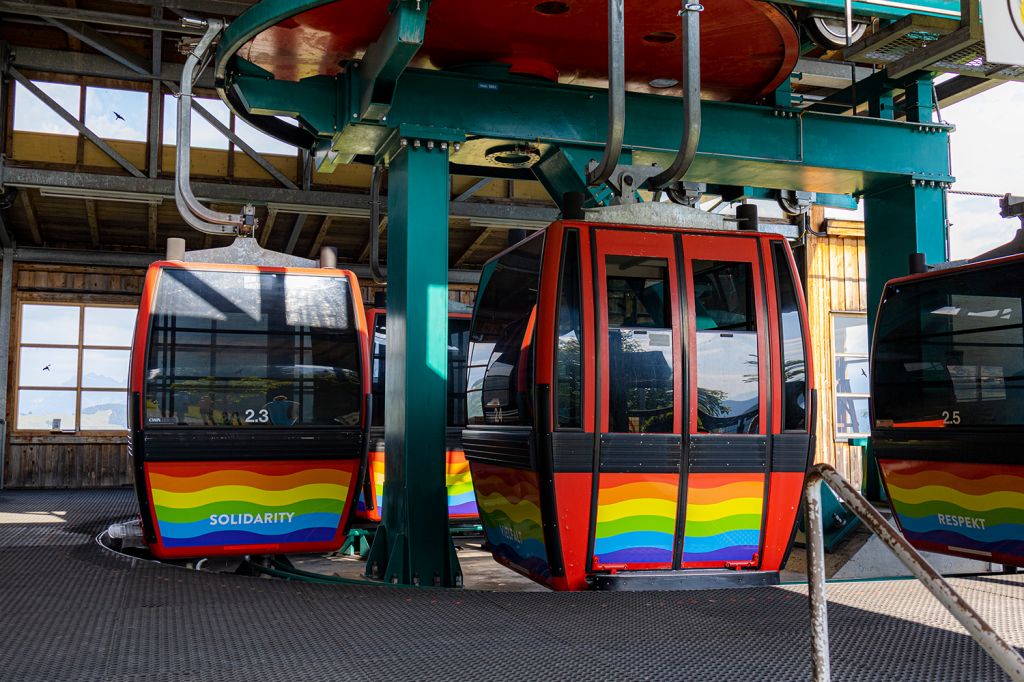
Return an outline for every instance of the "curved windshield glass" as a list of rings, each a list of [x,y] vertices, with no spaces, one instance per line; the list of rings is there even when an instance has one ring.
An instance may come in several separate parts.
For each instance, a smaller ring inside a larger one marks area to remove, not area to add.
[[[348,280],[344,277],[269,273],[165,269],[161,272],[151,314],[145,388],[146,426],[247,427],[358,426],[360,420],[361,386],[358,337]]]
[[[1001,266],[970,270],[957,274],[888,286],[881,308],[873,353],[872,382],[876,428],[946,428],[1024,425],[1024,330],[1022,326],[1022,297],[1024,293],[1019,262]]]
[[[542,234],[523,241],[500,257],[489,262],[484,268],[470,338],[466,399],[469,425],[532,425],[533,333],[544,241]]]

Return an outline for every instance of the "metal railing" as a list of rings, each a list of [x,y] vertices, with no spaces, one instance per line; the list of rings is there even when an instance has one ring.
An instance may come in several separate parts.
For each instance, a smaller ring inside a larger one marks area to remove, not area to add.
[[[811,618],[813,678],[816,682],[831,680],[827,615],[827,606],[822,516],[821,485],[826,482],[852,513],[880,538],[906,567],[964,627],[972,637],[1015,682],[1024,682],[1024,658],[996,632],[864,497],[832,467],[826,464],[817,464],[810,469],[805,485],[806,499],[807,567]]]

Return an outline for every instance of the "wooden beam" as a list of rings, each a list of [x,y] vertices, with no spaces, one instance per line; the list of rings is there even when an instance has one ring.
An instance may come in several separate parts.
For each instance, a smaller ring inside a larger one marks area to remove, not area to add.
[[[277,215],[277,211],[273,208],[269,208],[266,220],[259,230],[258,242],[260,246],[265,248],[269,240],[270,235],[273,229]]]
[[[364,245],[356,262],[360,263],[368,261],[371,247],[371,243],[369,239]],[[381,220],[380,224],[378,227],[378,240],[385,233],[389,217],[385,216]]]
[[[28,189],[23,188],[18,191],[19,199],[24,210],[34,244],[39,245],[43,244],[40,228],[35,210],[30,198]]]
[[[333,217],[329,215],[324,217],[318,232],[314,240],[309,253],[308,258],[313,259],[317,258],[322,245],[327,235],[332,223]]]
[[[463,266],[467,259],[481,249],[484,243],[497,228],[489,227],[482,230],[477,237],[463,253],[456,262],[454,267],[459,268]]]
[[[85,199],[86,212],[92,244],[94,248],[99,247],[100,241],[98,217],[97,216],[97,208],[95,200]]]
[[[148,207],[148,246],[151,251],[157,251],[158,226],[159,228],[158,207],[156,204],[150,204]]]

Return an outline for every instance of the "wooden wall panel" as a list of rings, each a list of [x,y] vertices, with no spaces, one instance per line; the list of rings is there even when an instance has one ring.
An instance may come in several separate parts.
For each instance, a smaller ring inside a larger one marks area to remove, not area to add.
[[[808,311],[819,404],[817,423],[817,449],[815,461],[832,464],[846,478],[859,488],[862,478],[861,450],[835,438],[835,373],[833,361],[832,312],[865,312],[867,305],[864,238],[860,235],[846,233],[842,236],[829,235],[824,237],[807,236],[806,265],[808,280]]]

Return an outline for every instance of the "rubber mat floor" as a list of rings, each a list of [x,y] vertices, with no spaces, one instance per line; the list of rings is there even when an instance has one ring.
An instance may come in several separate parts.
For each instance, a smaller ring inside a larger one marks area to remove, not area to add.
[[[803,586],[698,592],[620,593],[551,593],[450,591],[304,584],[195,571],[124,558],[98,546],[94,537],[112,521],[135,515],[131,491],[0,492],[0,681],[84,680],[111,681],[175,680],[579,680],[808,680],[811,672],[807,598]],[[1002,673],[949,615],[916,582],[903,580],[829,585],[833,677],[837,680],[1002,680]],[[955,586],[1014,646],[1024,646],[1024,579],[1015,575],[953,580]]]

